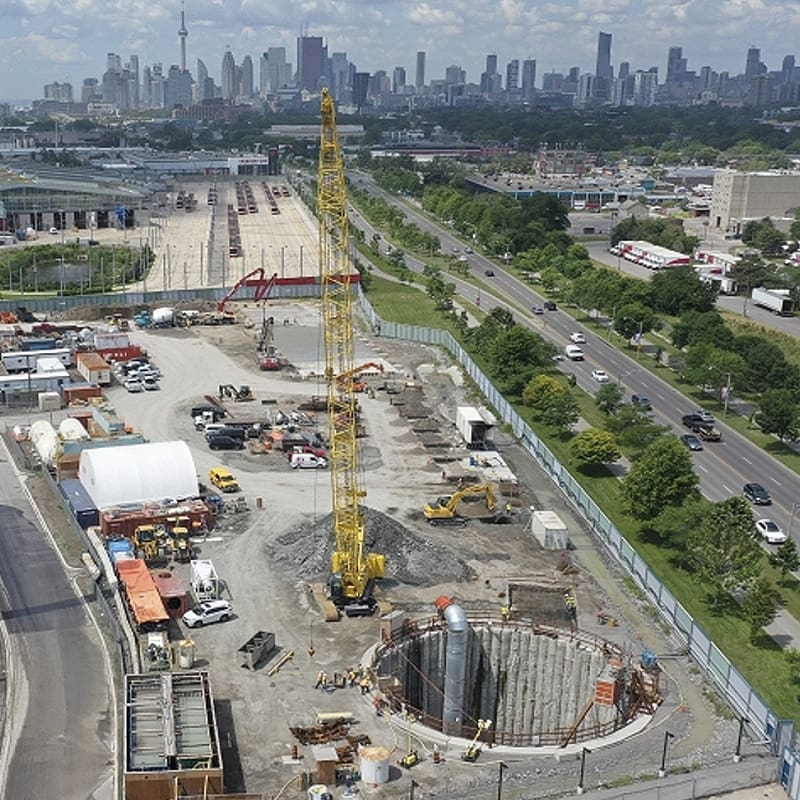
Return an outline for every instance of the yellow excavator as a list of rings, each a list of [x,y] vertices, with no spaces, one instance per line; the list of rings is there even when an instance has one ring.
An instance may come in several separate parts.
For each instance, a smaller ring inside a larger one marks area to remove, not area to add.
[[[486,509],[491,515],[494,511],[496,504],[494,493],[491,484],[486,483],[467,487],[454,493],[450,496],[439,497],[433,505],[429,504],[424,505],[423,513],[430,524],[434,525],[447,524],[464,526],[469,518],[458,515],[458,507],[461,500],[466,497],[481,494],[485,496]]]
[[[151,524],[147,524],[137,526],[134,533],[133,542],[135,553],[146,561],[152,561],[158,559],[160,554],[159,540],[157,536],[156,526]]]

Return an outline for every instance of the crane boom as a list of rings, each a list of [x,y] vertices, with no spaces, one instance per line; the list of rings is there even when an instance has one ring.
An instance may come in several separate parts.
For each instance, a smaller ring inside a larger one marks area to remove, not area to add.
[[[354,367],[351,270],[349,246],[346,185],[335,117],[334,101],[325,88],[321,100],[321,136],[318,173],[317,211],[319,222],[319,256],[322,284],[322,312],[326,361],[325,371],[330,439],[329,459],[333,500],[334,547],[330,585],[331,600],[339,607],[364,601],[370,606],[374,603],[370,594],[372,581],[384,575],[384,555],[364,553],[365,528],[361,503],[366,494],[360,479],[357,446],[356,398],[352,380],[340,380],[338,376],[351,374]]]

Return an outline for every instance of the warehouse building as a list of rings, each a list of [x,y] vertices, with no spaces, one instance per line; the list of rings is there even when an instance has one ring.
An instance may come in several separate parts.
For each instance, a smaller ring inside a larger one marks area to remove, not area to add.
[[[793,220],[796,209],[800,208],[800,173],[774,172],[747,173],[730,170],[720,170],[715,173],[711,203],[710,222],[714,228],[734,236],[740,236],[744,225],[748,220],[758,220],[769,217],[775,220]]]
[[[79,479],[99,509],[128,504],[162,501],[166,498],[177,499],[196,497],[199,492],[196,466],[188,446],[184,441],[171,441],[87,450],[80,452]]]

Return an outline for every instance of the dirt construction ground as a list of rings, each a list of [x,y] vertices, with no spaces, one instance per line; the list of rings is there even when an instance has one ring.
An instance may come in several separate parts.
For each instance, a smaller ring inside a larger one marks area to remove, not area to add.
[[[352,730],[390,749],[392,765],[406,752],[406,737],[391,719],[376,716],[369,699],[353,687],[325,693],[313,688],[320,669],[331,675],[358,664],[380,635],[378,617],[354,618],[326,624],[309,591],[309,582],[326,580],[332,543],[330,475],[327,470],[291,470],[282,453],[211,452],[189,418],[189,409],[223,384],[249,385],[257,398],[251,403],[227,403],[237,416],[249,417],[278,409],[290,413],[302,400],[325,392],[317,378],[302,379],[293,371],[258,372],[254,355],[259,309],[239,307],[256,325],[133,332],[132,341],[145,347],[163,374],[161,391],[132,394],[115,385],[107,394],[122,416],[152,441],[183,439],[191,446],[200,479],[217,463],[229,467],[239,480],[250,511],[223,515],[219,528],[199,546],[199,557],[212,559],[234,606],[233,620],[190,632],[196,644],[196,666],[209,671],[220,725],[227,790],[274,796],[288,783],[284,797],[306,796],[292,780],[315,768],[310,747],[300,747],[301,762],[291,764],[292,726],[312,725],[320,712],[353,712],[357,721]],[[454,490],[433,458],[452,451],[464,457],[453,422],[457,405],[481,404],[438,350],[380,339],[360,332],[357,361],[383,359],[398,370],[392,381],[418,384],[447,448],[425,448],[393,404],[398,396],[379,390],[359,397],[367,436],[361,440],[361,461],[367,494],[369,548],[387,554],[387,578],[380,586],[380,598],[416,617],[432,616],[436,597],[450,594],[467,609],[499,613],[509,577],[572,584],[578,599],[578,628],[612,641],[638,660],[645,647],[662,656],[664,701],[647,728],[633,739],[608,747],[593,747],[586,765],[586,789],[624,785],[657,772],[666,730],[675,736],[668,753],[671,772],[730,764],[739,725],[668,638],[649,608],[628,591],[622,576],[594,546],[592,538],[566,506],[556,488],[506,433],[495,430],[496,447],[519,478],[520,496],[511,498],[515,522],[504,526],[473,522],[462,528],[430,527],[420,511],[426,501]],[[474,765],[462,762],[463,742],[445,745],[443,764],[433,764],[430,741],[422,737],[413,744],[423,758],[410,774],[393,766],[388,784],[360,787],[362,795],[379,798],[406,797],[413,777],[418,797],[494,797],[499,757],[488,748]],[[507,798],[555,796],[576,791],[580,756],[561,758],[504,752],[503,792]],[[278,303],[269,311],[276,316],[275,344],[294,364],[318,362],[321,351],[317,305]],[[576,572],[567,577],[557,570],[560,555],[542,550],[526,529],[530,507],[555,510],[569,526]],[[238,665],[237,650],[259,629],[275,633],[277,653],[254,672]],[[765,751],[744,737],[744,760],[762,764]],[[290,651],[293,655],[271,676],[268,669]],[[320,413],[316,427],[325,431],[325,415]],[[188,576],[186,565],[176,565],[178,573]]]

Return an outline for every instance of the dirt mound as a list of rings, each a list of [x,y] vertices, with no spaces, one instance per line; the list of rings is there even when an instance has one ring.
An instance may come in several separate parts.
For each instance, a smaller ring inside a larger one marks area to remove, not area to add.
[[[412,586],[423,586],[452,581],[465,581],[474,578],[474,572],[455,551],[414,533],[392,518],[374,509],[365,508],[365,551],[385,554],[387,564],[387,578]],[[315,524],[301,525],[279,536],[267,546],[267,552],[272,561],[298,577],[307,580],[325,580],[329,574],[333,547],[333,515],[329,514]]]

